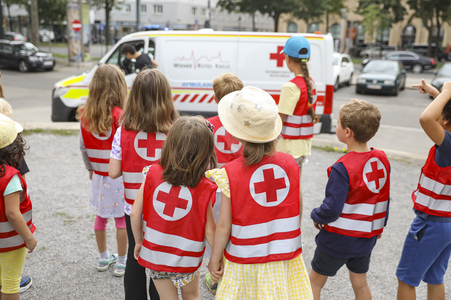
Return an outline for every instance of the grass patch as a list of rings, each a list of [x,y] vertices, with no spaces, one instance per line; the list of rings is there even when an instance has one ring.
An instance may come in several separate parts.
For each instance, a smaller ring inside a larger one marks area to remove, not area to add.
[[[67,43],[53,43],[52,41],[51,46],[52,47],[68,47]],[[51,44],[48,42],[40,42],[40,46],[48,46]]]
[[[42,129],[39,128],[35,129],[31,129],[25,130],[23,131],[23,135],[29,135],[42,133],[47,134],[52,134],[64,136],[74,136],[78,135],[80,131],[78,130],[57,129]]]
[[[68,58],[68,55],[64,54],[52,53],[54,57],[63,58]]]
[[[328,152],[333,152],[343,154],[347,154],[348,152],[349,151],[345,148],[340,148],[328,146],[320,146],[312,145],[313,148],[321,150]]]
[[[359,66],[362,62],[362,59],[354,58],[353,57],[352,61],[354,64],[358,64]]]

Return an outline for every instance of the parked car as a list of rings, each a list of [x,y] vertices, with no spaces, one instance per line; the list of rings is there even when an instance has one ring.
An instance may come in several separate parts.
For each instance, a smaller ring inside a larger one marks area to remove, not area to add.
[[[404,90],[406,82],[406,72],[403,68],[403,65],[398,61],[376,60],[371,60],[365,67],[360,75],[358,76],[356,84],[356,93],[358,94],[368,92],[386,93],[397,96],[399,90]]]
[[[39,50],[38,48],[31,43],[27,42],[19,42],[4,40],[0,40],[0,64],[4,66],[18,67],[21,72],[27,72],[33,69],[42,68],[48,71],[52,71],[55,65],[55,60],[52,54],[50,53]]]
[[[431,83],[436,89],[440,91],[444,83],[448,81],[451,81],[451,62],[447,62],[434,74],[436,75],[433,79]]]
[[[412,52],[406,51],[396,51],[398,52],[393,52],[383,57],[382,59],[387,60],[401,61],[405,69],[410,69],[414,73],[418,74],[423,72],[425,70],[432,69],[436,67],[436,61],[432,58],[426,57]]]
[[[379,45],[378,47],[371,47],[364,50],[360,52],[360,56],[364,59],[366,58],[370,58],[381,57],[381,53]],[[394,51],[396,51],[398,50],[397,46],[382,46],[382,56],[384,56]]]
[[[12,32],[6,32],[5,34],[5,38],[6,40],[15,41],[27,41],[27,38],[21,34]]]
[[[41,42],[49,42],[50,40],[53,41],[55,40],[55,37],[54,32],[47,29],[40,29],[39,32],[39,37]]]
[[[335,92],[342,84],[350,85],[354,71],[354,65],[350,56],[346,54],[335,53],[333,54],[334,62],[334,68],[333,66],[334,74],[334,88]]]
[[[426,43],[413,43],[406,49],[417,54],[425,56],[428,54],[428,44]],[[438,49],[438,59],[443,62],[451,60],[451,55],[446,55],[444,50],[440,47]],[[431,43],[431,55],[435,56],[436,47],[435,43]]]

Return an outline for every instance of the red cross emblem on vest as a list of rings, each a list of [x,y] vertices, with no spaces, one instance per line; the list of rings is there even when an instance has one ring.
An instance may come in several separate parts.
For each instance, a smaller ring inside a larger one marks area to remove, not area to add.
[[[367,161],[364,167],[363,174],[363,179],[369,190],[374,193],[379,193],[384,186],[387,178],[387,172],[384,165],[382,163],[378,158],[373,157]]]
[[[108,140],[111,136],[112,132],[112,128],[111,128],[105,133],[101,133],[99,134],[93,133],[93,136],[100,140]]]
[[[169,221],[173,221],[178,220],[184,217],[188,214],[191,209],[192,205],[192,197],[190,192],[188,188],[183,186],[175,187],[166,182],[164,182],[155,189],[153,197],[153,205],[156,212],[164,219]]]
[[[161,151],[164,141],[166,138],[166,134],[162,133],[148,133],[141,131],[135,136],[134,142],[134,147],[137,154],[142,158],[148,161],[155,161],[161,159]]]
[[[260,167],[255,171],[251,177],[250,184],[249,186],[252,198],[260,205],[269,207],[278,205],[284,201],[288,195],[290,185],[286,171],[279,166],[272,164],[268,164]]]
[[[235,153],[242,147],[241,143],[234,139],[232,135],[226,131],[224,127],[222,125],[215,133],[215,146],[217,150],[223,153],[228,154]]]
[[[270,53],[270,60],[276,60],[277,62],[277,67],[283,67],[283,64],[285,60],[285,54],[281,53],[279,53],[283,50],[284,46],[278,46],[277,48],[277,52],[275,53]]]

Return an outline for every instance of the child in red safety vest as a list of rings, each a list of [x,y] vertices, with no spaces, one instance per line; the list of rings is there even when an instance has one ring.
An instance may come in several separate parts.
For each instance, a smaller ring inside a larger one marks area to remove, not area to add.
[[[288,39],[282,51],[285,56],[285,61],[289,70],[294,73],[295,77],[284,85],[281,90],[278,108],[279,114],[283,122],[282,133],[277,145],[277,150],[292,155],[299,164],[299,176],[301,179],[302,168],[308,161],[307,157],[311,155],[311,140],[313,136],[313,126],[320,118],[315,115],[316,101],[316,86],[309,74],[309,69],[307,64],[310,58],[311,54],[310,44],[306,38],[302,36],[293,36]],[[302,190],[300,186],[301,208],[302,206]]]
[[[26,256],[27,250],[30,253],[35,249],[37,242],[33,234],[35,227],[32,222],[32,204],[27,190],[27,186],[20,173],[17,169],[21,160],[25,154],[24,150],[25,142],[19,133],[23,130],[22,126],[16,123],[4,115],[0,113],[0,189],[1,193],[0,214],[0,221],[2,225],[0,228],[1,235],[0,240],[0,277],[1,293],[2,299],[19,299],[19,294],[21,275]]]
[[[312,299],[310,284],[302,256],[301,227],[301,213],[299,182],[299,166],[291,155],[276,151],[276,141],[282,131],[282,122],[273,98],[266,92],[255,87],[245,87],[240,91],[230,93],[219,102],[218,111],[220,120],[227,131],[243,144],[243,156],[227,164],[223,168],[208,171],[207,175],[214,178],[222,193],[222,202],[211,259],[208,267],[212,277],[216,281],[221,276],[216,294],[216,299]]]
[[[214,133],[215,151],[218,163],[218,167],[224,166],[225,164],[234,160],[242,155],[242,144],[231,136],[225,129],[218,116],[207,119],[214,127]],[[243,83],[237,76],[232,73],[224,73],[213,80],[213,88],[216,104],[226,95],[232,92],[241,90],[243,87]],[[213,209],[213,213],[216,221],[218,220],[221,203],[221,193],[218,188],[216,195],[216,201]],[[212,278],[208,272],[205,277],[205,281],[206,285],[212,294],[214,295],[218,284],[213,284]],[[206,255],[209,258],[211,254],[211,249],[207,244]]]
[[[329,276],[334,276],[345,263],[349,271],[351,283],[357,300],[371,299],[371,292],[367,282],[366,274],[369,268],[371,253],[386,224],[388,217],[390,178],[390,167],[389,162],[384,152],[368,147],[367,143],[376,133],[380,124],[381,115],[379,109],[374,105],[366,101],[354,99],[341,107],[338,115],[336,133],[339,140],[347,145],[349,153],[340,158],[337,162],[328,169],[329,179],[326,188],[326,197],[320,207],[313,209],[311,214],[315,227],[320,230],[316,238],[317,247],[312,262],[312,269],[310,273],[310,279],[315,300],[319,300],[321,291]]]
[[[215,221],[213,215],[212,206],[217,186],[203,175],[209,167],[216,167],[212,127],[201,117],[182,117],[175,122],[171,129],[163,146],[160,163],[152,165],[146,170],[147,174],[144,182],[141,186],[132,209],[131,220],[136,245],[134,251],[134,255],[141,265],[147,268],[148,272],[158,291],[160,298],[166,300],[178,300],[178,288],[181,288],[182,299],[199,299],[199,275],[205,248],[205,239],[212,247],[215,230]]]
[[[447,82],[443,85],[441,93],[423,80],[421,84],[413,86],[419,88],[421,93],[430,95],[435,99],[423,112],[420,117],[420,124],[427,135],[434,143],[430,150],[425,164],[422,169],[417,188],[412,195],[416,217],[413,222],[406,237],[396,275],[398,279],[398,300],[409,299],[416,299],[415,288],[423,281],[427,283],[428,299],[445,300],[445,292],[444,277],[451,255],[451,99],[451,82]]]
[[[110,156],[109,174],[113,179],[123,175],[125,194],[125,216],[128,238],[128,249],[126,270],[124,280],[125,300],[148,300],[146,285],[147,280],[144,267],[140,266],[133,255],[135,243],[130,223],[130,217],[131,209],[143,180],[142,170],[146,166],[158,163],[161,156],[162,146],[169,130],[178,117],[178,113],[174,107],[170,85],[164,75],[158,69],[143,69],[136,77],[131,88],[125,110],[122,117],[122,124],[115,135]],[[152,281],[150,281],[149,293],[152,300],[158,299],[158,294]]]
[[[124,214],[124,190],[122,178],[113,179],[109,177],[108,171],[112,141],[119,125],[119,120],[127,95],[127,87],[124,76],[120,69],[116,65],[102,64],[97,68],[89,87],[89,95],[85,105],[79,108],[79,114],[81,130],[80,139],[80,148],[86,168],[89,172],[91,182],[90,205],[96,210],[96,218],[94,224],[95,236],[100,255],[97,264],[97,270],[101,272],[106,271],[111,264],[115,264],[114,276],[123,276],[125,272],[127,244],[127,235]],[[115,218],[118,254],[110,254],[107,245],[106,232],[107,222],[110,217]]]

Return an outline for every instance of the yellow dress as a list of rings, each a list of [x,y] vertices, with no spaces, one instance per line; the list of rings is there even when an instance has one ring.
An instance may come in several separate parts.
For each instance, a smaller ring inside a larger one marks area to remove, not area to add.
[[[291,260],[271,262],[262,264],[242,264],[232,262],[223,257],[225,270],[219,282],[215,298],[217,300],[227,299],[254,300],[271,300],[313,299],[309,277],[301,254],[295,258]],[[222,192],[228,197],[230,197],[230,192],[226,170],[223,168],[210,170],[206,172],[206,177],[212,177]]]

